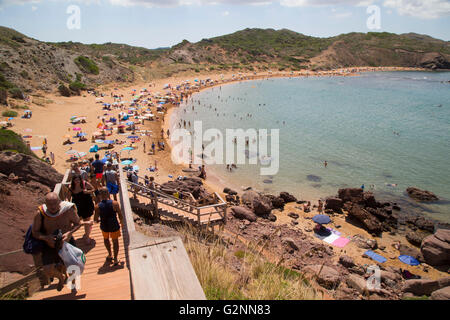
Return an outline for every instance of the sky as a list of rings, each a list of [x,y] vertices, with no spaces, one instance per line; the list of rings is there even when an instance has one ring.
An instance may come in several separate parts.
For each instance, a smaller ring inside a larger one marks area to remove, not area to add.
[[[26,35],[39,40],[52,42],[69,41],[87,43],[122,43],[149,48],[167,47],[175,45],[185,39],[192,42],[196,42],[202,39],[228,34],[247,28],[258,28],[289,29],[307,35],[319,37],[328,37],[351,32],[392,32],[398,34],[412,32],[429,35],[442,40],[450,41],[450,0],[212,0],[42,0],[0,0],[0,25],[12,28]]]

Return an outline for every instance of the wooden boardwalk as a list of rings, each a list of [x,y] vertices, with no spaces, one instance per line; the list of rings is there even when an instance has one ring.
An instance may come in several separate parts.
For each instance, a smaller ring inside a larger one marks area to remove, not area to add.
[[[56,291],[57,282],[56,278],[51,285],[33,294],[28,300],[128,300],[132,299],[141,300],[170,300],[175,299],[188,300],[206,300],[205,295],[182,242],[179,237],[163,237],[151,238],[136,231],[127,188],[127,181],[121,165],[119,165],[120,182],[121,186],[119,193],[121,207],[124,217],[124,224],[119,242],[120,246],[119,257],[122,263],[116,267],[111,266],[106,260],[107,254],[99,224],[94,224],[91,235],[96,242],[89,246],[81,239],[84,233],[84,228],[80,228],[74,235],[78,247],[83,250],[86,256],[85,270],[81,276],[81,289],[72,292],[66,285],[61,292]],[[67,170],[62,183],[55,185],[55,191],[63,201],[68,198],[66,187],[69,171]],[[170,202],[168,207],[175,205]],[[171,199],[177,203],[177,199]]]
[[[84,233],[84,227],[80,228],[74,235],[77,246],[85,252],[86,258],[85,270],[81,276],[81,289],[74,293],[66,286],[59,293],[56,289],[58,281],[55,279],[51,285],[46,287],[42,290],[35,293],[29,300],[131,300],[131,287],[129,267],[127,265],[127,260],[124,243],[124,237],[128,234],[123,230],[119,242],[120,247],[119,254],[120,266],[114,267],[106,262],[107,251],[103,242],[103,237],[98,223],[93,225],[91,236],[96,242],[88,247],[81,238]]]

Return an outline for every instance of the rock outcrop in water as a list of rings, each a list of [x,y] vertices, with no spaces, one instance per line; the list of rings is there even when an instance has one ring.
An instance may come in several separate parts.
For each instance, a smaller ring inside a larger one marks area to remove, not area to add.
[[[415,200],[420,201],[435,201],[439,200],[437,196],[433,193],[429,191],[419,189],[415,187],[408,187],[406,191],[409,196]]]

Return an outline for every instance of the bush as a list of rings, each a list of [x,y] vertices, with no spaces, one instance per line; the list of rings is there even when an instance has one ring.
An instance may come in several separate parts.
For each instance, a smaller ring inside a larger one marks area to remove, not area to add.
[[[80,94],[80,91],[86,89],[86,85],[83,83],[77,80],[78,81],[71,82],[69,86],[69,89],[77,93],[78,94]]]
[[[19,99],[24,99],[24,96],[22,92],[19,88],[15,87],[10,89],[9,88],[9,92],[12,98]]]
[[[63,96],[68,97],[72,96],[71,95],[71,91],[70,93],[69,87],[68,89],[64,84],[60,84],[60,86],[58,88],[59,93]]]
[[[26,144],[20,136],[14,132],[10,130],[4,129],[0,129],[0,151],[12,151],[21,153],[33,156],[37,158],[37,156],[28,148]]]
[[[18,115],[19,114],[15,111],[9,110],[8,111],[4,111],[2,114],[3,117],[17,117]]]
[[[14,87],[14,84],[10,83],[12,82],[7,81],[3,74],[0,73],[0,88],[2,88],[9,89]]]
[[[87,73],[89,73],[97,75],[99,74],[99,69],[95,62],[88,58],[83,56],[78,56],[74,61],[80,69]]]
[[[25,79],[29,79],[29,75],[27,71],[23,70],[24,71],[20,72],[20,75]]]

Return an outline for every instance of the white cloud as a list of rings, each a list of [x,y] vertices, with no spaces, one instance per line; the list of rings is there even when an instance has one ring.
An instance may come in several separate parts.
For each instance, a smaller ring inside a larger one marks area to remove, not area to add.
[[[226,11],[221,14],[224,16],[228,16],[230,14],[229,11]]]
[[[352,16],[352,12],[341,12],[343,13],[338,13],[334,14],[334,17],[341,19],[350,17]]]
[[[401,15],[406,15],[419,18],[428,19],[433,19],[450,15],[450,0],[71,0],[64,0],[70,2],[76,1],[88,4],[97,3],[101,3],[122,6],[168,7],[185,6],[220,5],[269,5],[273,3],[278,3],[283,6],[288,7],[309,7],[332,6],[367,6],[373,4],[382,4],[384,7],[395,10]],[[48,1],[58,1],[56,0],[0,0],[0,8],[9,5],[22,4],[33,4]]]
[[[375,2],[375,0],[279,0],[280,4],[284,6],[293,7],[306,7],[321,6],[342,5],[365,6],[369,5]]]
[[[450,15],[450,0],[385,0],[383,4],[386,7],[397,9],[400,15],[406,15],[415,17],[423,19],[433,19],[441,17]]]

